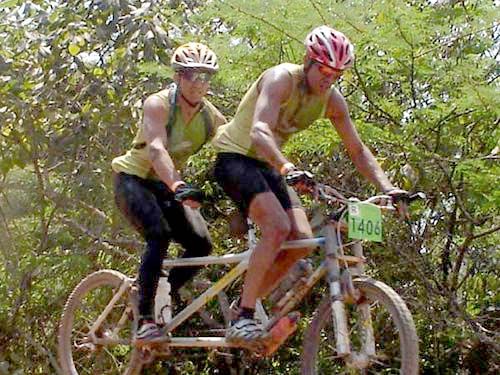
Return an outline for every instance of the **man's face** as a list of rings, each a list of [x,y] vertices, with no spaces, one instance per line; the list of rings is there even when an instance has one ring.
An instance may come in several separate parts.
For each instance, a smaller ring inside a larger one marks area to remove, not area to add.
[[[191,102],[196,103],[200,101],[206,94],[208,90],[210,81],[212,74],[208,72],[195,69],[186,69],[179,72],[179,86],[183,96],[187,98]]]
[[[307,71],[306,79],[309,87],[312,92],[317,95],[321,95],[325,93],[332,85],[336,81],[342,76],[343,72],[342,70],[335,69],[323,64],[316,62],[311,62]]]

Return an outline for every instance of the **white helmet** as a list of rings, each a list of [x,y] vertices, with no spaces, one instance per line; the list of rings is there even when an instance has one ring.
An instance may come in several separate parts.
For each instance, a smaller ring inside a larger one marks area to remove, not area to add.
[[[199,68],[213,73],[217,72],[219,67],[215,53],[202,43],[190,42],[179,47],[175,50],[171,59],[171,64],[174,70],[181,70],[187,68]]]
[[[312,60],[316,61],[336,69],[342,70],[350,68],[354,62],[354,48],[350,41],[344,34],[325,25],[316,28],[307,35],[305,42],[307,56]]]

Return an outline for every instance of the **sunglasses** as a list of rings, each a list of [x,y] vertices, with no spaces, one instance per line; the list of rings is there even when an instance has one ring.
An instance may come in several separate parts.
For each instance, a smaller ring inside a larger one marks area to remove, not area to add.
[[[318,71],[323,75],[329,77],[340,74],[344,73],[343,72],[342,70],[335,69],[326,65],[318,63],[317,62],[318,67]]]
[[[182,77],[192,82],[194,82],[198,81],[204,83],[205,83],[209,82],[213,75],[213,73],[206,72],[193,70],[183,70],[182,73]]]

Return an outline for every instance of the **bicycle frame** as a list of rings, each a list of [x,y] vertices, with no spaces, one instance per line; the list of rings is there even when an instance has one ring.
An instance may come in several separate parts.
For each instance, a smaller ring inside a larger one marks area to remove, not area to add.
[[[320,265],[305,278],[300,278],[271,296],[271,316],[268,317],[259,298],[256,304],[256,318],[262,321],[266,330],[271,330],[276,323],[298,305],[321,278],[325,277],[330,292],[317,307],[313,323],[306,332],[314,347],[312,351],[306,352],[306,370],[311,373],[319,343],[315,338],[320,338],[320,330],[325,327],[327,314],[331,314],[333,325],[335,356],[343,359],[348,367],[362,369],[377,361],[374,332],[371,315],[378,312],[377,306],[372,312],[370,303],[382,301],[382,307],[389,307],[391,317],[398,327],[405,369],[413,371],[418,368],[418,340],[410,313],[401,298],[389,286],[365,276],[363,250],[360,239],[343,245],[341,234],[346,229],[342,220],[347,211],[346,207],[349,202],[360,201],[355,198],[346,199],[324,184],[318,191],[323,199],[330,203],[340,203],[342,208],[322,218],[320,228],[324,236],[285,242],[280,249],[286,251],[322,248],[324,252]],[[153,344],[134,349],[130,336],[134,329],[130,323],[132,317],[138,318],[137,304],[138,292],[135,279],[111,270],[100,271],[85,278],[75,289],[67,303],[60,328],[59,340],[68,340],[72,335],[73,315],[85,293],[95,287],[113,286],[114,291],[107,304],[92,323],[87,334],[80,337],[73,345],[84,350],[98,350],[99,346],[132,345],[134,361],[149,362],[157,356],[170,355],[170,348],[195,348],[238,347],[221,336],[205,337],[178,337],[172,336],[176,329],[197,311],[209,326],[213,324],[202,308],[217,295],[226,325],[231,318],[227,298],[222,291],[247,271],[250,257],[257,243],[255,226],[248,220],[248,250],[237,254],[164,260],[161,267],[165,270],[181,267],[234,264],[233,268],[189,303],[181,312],[171,318],[171,310],[164,315],[160,312],[161,318],[165,319],[163,327],[165,335]],[[395,209],[391,204],[386,203],[388,196],[374,196],[362,202],[375,204],[384,209]],[[60,341],[60,355],[64,356],[68,369],[73,365],[68,341]],[[119,320],[115,326],[106,327],[106,321],[117,303]],[[258,349],[261,355],[271,355],[276,349],[275,345]],[[344,255],[343,247],[349,246],[352,255]],[[167,302],[158,307],[172,309]],[[216,324],[217,331],[223,331],[223,326]],[[352,318],[357,322],[353,327],[348,317]],[[128,297],[128,302],[123,303],[122,296]],[[126,336],[119,337],[124,327]],[[351,349],[351,334],[354,345]]]
[[[356,242],[353,249],[355,256],[347,256],[341,257],[338,253],[339,244],[333,224],[328,224],[327,236],[285,242],[280,249],[290,251],[294,249],[315,248],[325,248],[326,258],[308,278],[301,288],[295,294],[289,293],[283,298],[279,309],[270,320],[265,316],[258,317],[266,323],[266,328],[270,328],[282,317],[292,310],[305,296],[309,291],[323,276],[328,275],[334,323],[336,328],[336,342],[339,355],[350,355],[349,333],[344,308],[343,296],[346,289],[341,285],[341,270],[340,261],[348,262],[355,265],[354,272],[360,276],[363,272],[363,256],[361,244]],[[163,268],[210,265],[239,263],[232,270],[200,295],[166,324],[165,331],[171,332],[206,304],[220,292],[244,273],[248,266],[248,260],[256,242],[254,226],[249,222],[249,250],[239,254],[178,259],[163,261]],[[168,347],[231,347],[235,346],[225,341],[225,337],[171,337],[168,342]],[[373,342],[373,353],[375,348]]]
[[[278,302],[279,308],[271,319],[262,315],[263,308],[257,310],[267,329],[273,326],[278,320],[289,312],[306,296],[309,290],[326,274],[332,300],[332,314],[335,330],[337,352],[339,356],[347,356],[351,355],[349,333],[344,305],[344,296],[349,295],[353,296],[353,290],[343,284],[341,269],[349,269],[347,284],[352,283],[352,274],[362,275],[364,261],[361,243],[357,241],[352,244],[354,256],[341,256],[338,251],[339,247],[338,234],[333,223],[326,224],[327,232],[326,236],[285,242],[280,249],[291,251],[295,249],[314,248],[325,248],[325,259],[307,279],[300,289],[286,295]],[[254,226],[249,222],[249,250],[242,253],[217,256],[198,257],[168,260],[163,260],[162,268],[180,267],[238,263],[235,267],[209,288],[200,295],[165,325],[165,332],[170,333],[205,305],[220,292],[244,273],[248,266],[248,261],[256,242]],[[223,337],[174,337],[169,337],[165,344],[169,347],[235,347]],[[108,344],[119,344],[121,340],[117,340],[112,337],[102,338],[95,337],[95,333],[113,306],[125,291],[133,285],[135,279],[127,278],[88,332],[94,343]],[[362,352],[364,357],[375,353],[375,346],[368,304],[363,314],[365,321],[366,336]],[[122,320],[126,319],[127,311],[123,313]],[[345,267],[341,267],[340,262],[345,262]],[[120,327],[119,323],[116,329]]]

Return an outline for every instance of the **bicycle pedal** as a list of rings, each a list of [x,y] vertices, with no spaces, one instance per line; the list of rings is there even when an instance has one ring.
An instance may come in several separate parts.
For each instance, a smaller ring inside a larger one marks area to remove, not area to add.
[[[170,342],[171,340],[171,336],[169,335],[164,335],[156,338],[150,339],[149,339],[145,341],[141,340],[134,340],[133,344],[137,347],[141,349],[155,348],[162,345]]]
[[[254,355],[260,357],[264,357],[267,350],[267,346],[266,345],[262,343],[250,342],[242,342],[237,344],[237,347],[243,349],[247,350],[253,354]]]
[[[167,357],[171,355],[172,353],[170,349],[170,348],[163,346],[156,348],[153,349],[153,353],[155,357]]]
[[[149,348],[148,348],[145,347],[140,349],[140,360],[143,364],[147,364],[152,363],[155,357],[153,351]]]
[[[256,340],[245,340],[241,339],[233,342],[234,345],[239,348],[248,350],[254,354],[262,357],[267,352],[269,344],[272,336],[268,335],[266,337]]]

